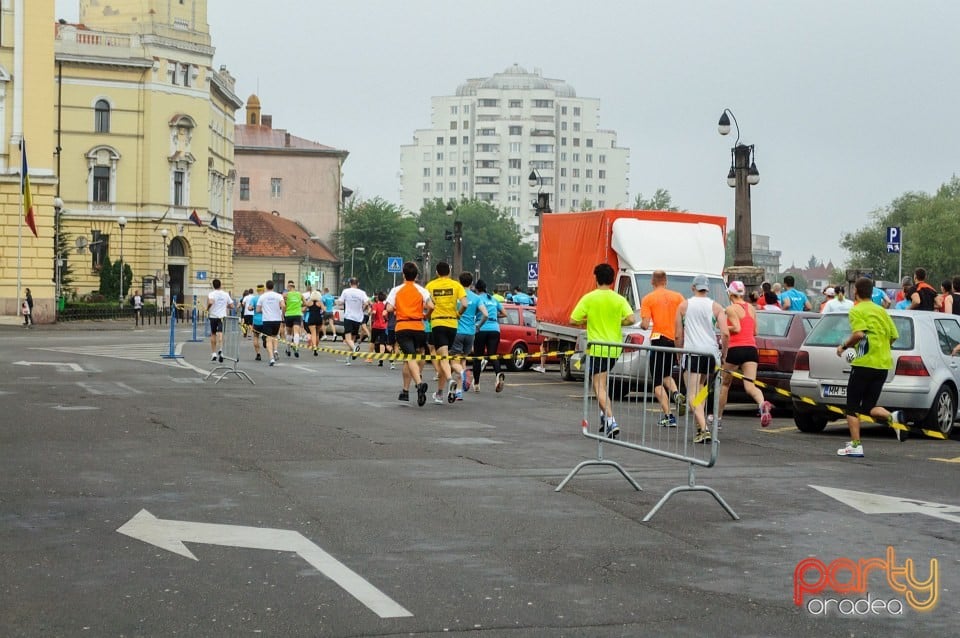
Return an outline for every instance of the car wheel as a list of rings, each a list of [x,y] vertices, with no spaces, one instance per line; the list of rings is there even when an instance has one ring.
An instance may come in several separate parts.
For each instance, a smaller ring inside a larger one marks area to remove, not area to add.
[[[560,372],[561,378],[565,381],[575,381],[570,360],[570,358],[566,356],[562,356],[560,359]]]
[[[793,416],[796,427],[801,431],[807,433],[817,433],[821,432],[826,428],[827,420],[825,416],[810,412],[803,412],[794,405],[794,414]]]
[[[938,389],[932,405],[923,422],[925,428],[938,431],[947,436],[951,433],[956,412],[956,399],[953,390],[945,384]]]
[[[508,369],[512,372],[520,372],[530,367],[529,357],[524,356],[527,352],[526,345],[519,343],[512,348],[511,352],[512,358],[506,362]]]

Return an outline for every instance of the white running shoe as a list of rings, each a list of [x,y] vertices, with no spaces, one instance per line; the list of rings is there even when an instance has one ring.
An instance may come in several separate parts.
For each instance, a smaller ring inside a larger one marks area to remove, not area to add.
[[[840,456],[853,457],[864,457],[864,453],[862,445],[863,444],[854,446],[852,442],[848,442],[845,447],[838,450],[836,454]]]

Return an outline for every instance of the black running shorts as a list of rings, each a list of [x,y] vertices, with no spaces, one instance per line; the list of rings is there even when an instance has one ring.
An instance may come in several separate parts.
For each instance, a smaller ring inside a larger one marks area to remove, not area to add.
[[[209,317],[210,330],[212,334],[221,333],[223,332],[223,322],[222,318]]]
[[[727,356],[725,362],[732,365],[740,366],[746,363],[752,362],[759,363],[758,351],[756,347],[750,346],[736,346],[728,349]]]
[[[883,369],[868,368],[860,366],[851,366],[851,371],[848,383],[846,409],[848,415],[863,414],[869,414],[870,410],[877,405],[884,384],[887,378],[888,371]]]
[[[661,386],[664,378],[672,376],[675,357],[674,353],[650,350],[648,357],[649,368],[651,378],[655,386]],[[675,348],[675,342],[669,338],[663,337],[651,341],[652,346],[666,347]]]
[[[281,321],[264,321],[262,325],[262,333],[269,337],[276,337],[279,333],[280,327],[282,323]]]
[[[360,330],[360,323],[354,320],[343,318],[344,335],[351,335],[354,337],[358,337]]]
[[[402,330],[396,332],[396,339],[401,352],[408,355],[421,354],[426,351],[427,345],[426,333],[424,331],[410,330]]]
[[[710,355],[686,354],[683,357],[683,369],[691,373],[708,374],[713,373],[715,366],[715,358]]]
[[[284,325],[289,328],[302,325],[302,316],[298,315],[290,315],[284,317]]]
[[[442,347],[452,347],[455,341],[457,332],[456,328],[437,326],[432,326],[433,344],[438,350]]]

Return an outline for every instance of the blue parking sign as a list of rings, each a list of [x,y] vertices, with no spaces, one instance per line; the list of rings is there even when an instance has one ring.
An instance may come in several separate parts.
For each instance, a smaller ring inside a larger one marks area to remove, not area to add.
[[[886,241],[887,253],[901,253],[901,227],[887,227],[886,232]]]

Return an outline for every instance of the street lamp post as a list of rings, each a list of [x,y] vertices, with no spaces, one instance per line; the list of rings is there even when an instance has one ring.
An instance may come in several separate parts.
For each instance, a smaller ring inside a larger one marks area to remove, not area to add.
[[[119,303],[122,310],[123,304],[124,293],[123,290],[123,269],[124,265],[123,260],[123,234],[127,221],[124,216],[120,216],[117,221],[120,228],[120,280]]]
[[[480,280],[480,262],[477,255],[472,255],[473,259],[475,263],[474,268],[474,281]]]
[[[423,243],[423,269],[424,281],[429,280],[432,253],[431,255],[431,241],[429,236],[425,236],[424,242],[418,242],[417,248],[419,244]],[[425,234],[426,228],[423,226],[419,226],[418,230],[421,235]]]
[[[759,184],[759,173],[755,161],[755,150],[754,145],[741,144],[739,126],[733,112],[725,108],[718,122],[718,130],[721,135],[727,135],[731,129],[731,118],[736,129],[737,137],[731,151],[731,163],[727,176],[727,184],[735,189],[735,248],[734,267],[726,269],[731,277],[742,280],[746,286],[757,286],[762,282],[763,269],[754,266],[752,251],[752,236],[751,187]]]
[[[61,215],[64,205],[63,201],[59,196],[54,198],[55,226],[55,291],[57,312],[59,312],[60,300],[62,294],[61,285],[63,262],[63,256],[60,250],[60,237]]]
[[[452,235],[453,247],[453,253],[452,276],[457,277],[462,271],[462,222],[457,219],[453,223],[453,231]],[[455,211],[452,203],[448,203],[445,210],[447,216],[453,216]]]
[[[543,216],[544,215],[552,212],[549,203],[550,193],[543,193],[543,178],[536,169],[532,169],[528,179],[528,183],[531,188],[538,187],[537,199],[532,202],[532,205],[538,218],[537,229],[537,257],[538,269],[540,264]]]
[[[356,252],[365,253],[365,247],[358,246],[352,248],[351,255],[351,266],[350,275],[351,279],[354,278],[354,257]]]
[[[167,244],[168,230],[164,228],[160,232],[162,237],[163,245],[162,267],[161,276],[161,284],[162,288],[161,297],[161,310],[163,310],[167,299],[167,277],[168,277],[166,261],[167,257]]]

